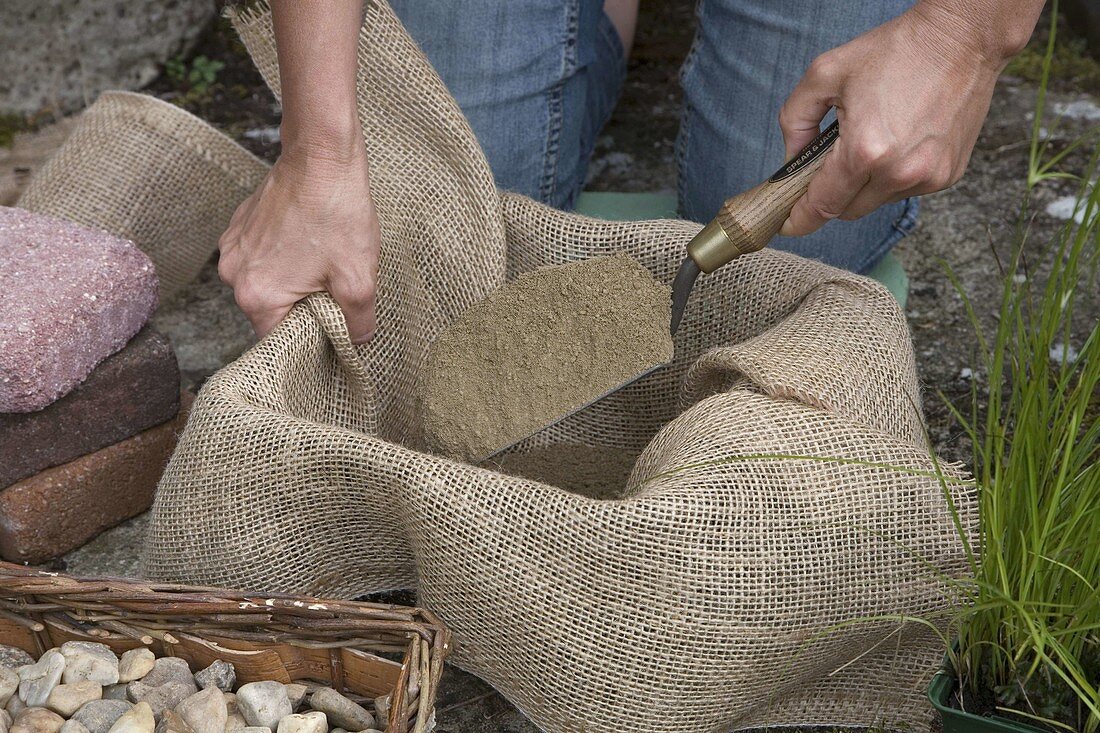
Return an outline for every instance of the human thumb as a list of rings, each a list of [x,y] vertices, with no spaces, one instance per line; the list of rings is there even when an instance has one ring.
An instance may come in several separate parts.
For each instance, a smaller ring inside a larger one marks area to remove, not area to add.
[[[823,54],[814,61],[791,93],[780,111],[779,122],[783,134],[787,159],[791,158],[814,139],[819,134],[821,122],[839,95],[841,74],[830,54]]]

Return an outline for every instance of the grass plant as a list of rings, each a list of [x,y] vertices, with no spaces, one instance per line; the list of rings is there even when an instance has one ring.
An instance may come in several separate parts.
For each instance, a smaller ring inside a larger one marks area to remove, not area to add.
[[[1100,729],[1100,679],[1088,663],[1100,644],[1100,426],[1092,404],[1100,384],[1100,325],[1094,324],[1078,350],[1074,350],[1071,326],[1075,304],[1083,287],[1094,287],[1100,188],[1089,182],[1096,171],[1098,148],[1077,198],[1082,223],[1071,219],[1062,229],[1046,257],[1052,267],[1044,287],[1036,289],[1026,267],[1031,249],[1024,232],[1004,273],[1004,290],[995,332],[985,336],[971,303],[967,302],[989,388],[987,396],[973,383],[969,416],[955,412],[974,446],[973,467],[979,495],[980,545],[968,548],[974,577],[968,591],[970,602],[955,621],[958,637],[957,671],[972,691],[982,684],[993,684],[1000,700],[1039,718],[1066,717],[1055,710],[1029,702],[1030,691],[1066,689],[1073,693],[1085,731]]]
[[[1028,193],[1020,212],[1017,241],[1010,260],[1002,269],[1004,284],[996,328],[988,336],[957,280],[952,279],[964,300],[977,337],[980,364],[986,376],[988,396],[973,382],[968,416],[954,410],[974,447],[973,466],[979,501],[980,535],[977,547],[967,547],[974,579],[963,586],[969,601],[953,621],[959,644],[953,659],[965,689],[973,693],[982,685],[994,687],[999,705],[1059,729],[1100,731],[1100,418],[1095,407],[1100,388],[1100,323],[1092,323],[1079,347],[1074,349],[1073,316],[1081,292],[1096,292],[1096,263],[1100,246],[1100,186],[1096,182],[1100,150],[1092,134],[1055,153],[1039,135],[1057,30],[1052,22],[1039,88],[1028,170]],[[1077,178],[1076,211],[1047,246],[1029,239],[1030,196],[1035,187],[1054,178]],[[1059,172],[1058,165],[1090,144],[1094,146],[1083,176]],[[1036,286],[1029,266],[1040,262],[1050,266],[1043,287]]]

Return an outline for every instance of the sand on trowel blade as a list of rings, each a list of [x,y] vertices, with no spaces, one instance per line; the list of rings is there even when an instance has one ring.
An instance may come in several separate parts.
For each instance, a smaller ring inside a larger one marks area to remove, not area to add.
[[[469,462],[483,459],[573,412],[620,385],[672,359],[673,345],[669,329],[671,304],[669,288],[653,279],[646,269],[626,255],[615,255],[557,266],[544,267],[521,275],[466,311],[432,343],[420,382],[420,395],[427,446],[432,451]]]

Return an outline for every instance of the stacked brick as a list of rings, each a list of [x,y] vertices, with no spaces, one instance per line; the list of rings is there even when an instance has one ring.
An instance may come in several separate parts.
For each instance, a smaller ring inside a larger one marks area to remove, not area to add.
[[[0,557],[10,561],[40,563],[78,547],[105,529],[147,509],[186,415],[186,404],[181,405],[180,378],[175,356],[167,340],[146,325],[156,305],[157,281],[150,259],[127,240],[55,218],[0,206]]]

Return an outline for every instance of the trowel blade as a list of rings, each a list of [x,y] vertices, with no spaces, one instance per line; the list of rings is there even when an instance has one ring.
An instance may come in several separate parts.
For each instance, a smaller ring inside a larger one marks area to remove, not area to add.
[[[670,329],[670,333],[675,336],[686,308],[687,302],[696,279],[700,273],[700,269],[691,256],[686,256],[679,267],[672,288],[672,307]]]

